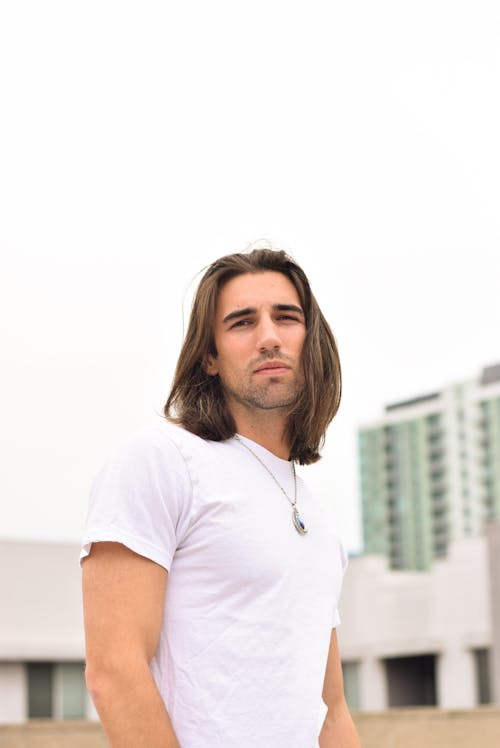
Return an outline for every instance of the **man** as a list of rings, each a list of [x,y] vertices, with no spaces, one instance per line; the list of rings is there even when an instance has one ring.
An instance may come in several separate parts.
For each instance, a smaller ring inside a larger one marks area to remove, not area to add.
[[[295,473],[295,461],[305,465],[319,459],[318,448],[340,401],[340,368],[335,341],[300,267],[281,251],[262,249],[221,258],[209,267],[199,284],[171,392],[165,407],[166,420],[135,435],[113,455],[94,481],[82,552],[84,607],[87,654],[86,682],[111,745],[120,748],[314,748],[356,748],[360,745],[345,702],[335,628],[339,623],[337,605],[346,559],[338,539],[332,534],[315,499]]]

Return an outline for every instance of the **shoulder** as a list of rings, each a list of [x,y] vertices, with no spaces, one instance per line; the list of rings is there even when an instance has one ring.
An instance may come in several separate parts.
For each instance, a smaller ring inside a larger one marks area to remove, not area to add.
[[[211,481],[220,482],[222,470],[226,471],[237,472],[239,464],[232,440],[224,441],[206,440],[188,431],[182,426],[162,419],[155,424],[140,429],[128,436],[112,454],[108,466],[124,477],[136,476],[136,480],[142,476],[154,481],[154,476],[162,483],[190,485],[193,489],[202,484],[206,488]],[[234,478],[240,479],[240,475]]]
[[[158,423],[143,427],[133,432],[123,439],[115,448],[112,453],[113,456],[124,455],[131,457],[151,456],[168,454],[172,457],[177,453],[181,454],[185,451],[190,450],[203,449],[203,439],[187,431],[180,425],[164,420]]]
[[[149,428],[157,434],[158,438],[169,441],[179,449],[203,450],[206,445],[211,443],[204,439],[189,431],[183,425],[165,419]]]
[[[191,500],[193,485],[196,481],[196,475],[189,454],[189,449],[193,450],[193,444],[199,448],[198,438],[172,423],[162,421],[155,424],[141,428],[131,433],[115,446],[97,472],[91,484],[91,503],[119,504],[128,503],[135,507],[164,502],[169,506],[178,505]]]
[[[190,432],[181,426],[166,420],[162,420],[154,424],[136,430],[120,441],[110,453],[104,467],[114,467],[127,474],[154,474],[187,479],[192,480],[200,465],[204,465],[211,460],[212,447],[218,443],[205,440]]]
[[[193,484],[188,466],[177,444],[182,435],[174,425],[161,423],[144,427],[132,433],[116,446],[92,482],[82,558],[89,552],[91,543],[104,540],[122,543],[136,552],[149,558],[169,569],[175,549],[189,526],[192,514]]]

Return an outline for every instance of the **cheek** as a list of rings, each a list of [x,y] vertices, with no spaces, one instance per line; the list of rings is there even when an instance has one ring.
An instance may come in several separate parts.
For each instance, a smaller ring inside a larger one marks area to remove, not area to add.
[[[297,357],[299,357],[302,353],[304,347],[305,341],[305,334],[302,335],[297,337],[292,341],[292,348]]]
[[[251,347],[248,338],[243,340],[243,336],[239,337],[235,336],[231,341],[225,345],[220,353],[220,357],[224,362],[225,365],[231,368],[240,368],[246,364],[251,354]]]
[[[219,372],[222,376],[231,376],[232,373],[238,371],[238,366],[239,356],[237,348],[234,348],[230,351],[226,350],[220,351],[217,360],[217,364]]]

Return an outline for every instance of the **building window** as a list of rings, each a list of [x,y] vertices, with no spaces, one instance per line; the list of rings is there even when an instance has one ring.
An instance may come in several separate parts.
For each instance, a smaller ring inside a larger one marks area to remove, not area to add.
[[[489,656],[489,649],[474,649],[474,655],[476,675],[477,704],[488,704],[492,702],[491,683],[490,679]]]
[[[435,658],[433,654],[407,657],[389,658],[385,660],[385,664],[388,692],[388,707],[421,706],[436,706],[436,687]]]
[[[53,710],[53,664],[40,662],[38,663],[30,663],[27,665],[28,685],[28,718],[35,719],[52,718]]]
[[[26,669],[28,682],[28,719],[84,719],[86,714],[86,691],[84,669],[84,664],[80,662],[56,663],[27,663]]]
[[[56,691],[58,696],[59,702],[56,706],[56,717],[63,719],[81,719],[85,717],[86,697],[86,691],[84,669],[83,663],[62,663],[57,666],[59,674],[59,687]]]
[[[355,711],[359,711],[361,708],[359,679],[359,661],[349,661],[347,662],[342,662],[342,666],[344,686],[344,694],[350,710]]]

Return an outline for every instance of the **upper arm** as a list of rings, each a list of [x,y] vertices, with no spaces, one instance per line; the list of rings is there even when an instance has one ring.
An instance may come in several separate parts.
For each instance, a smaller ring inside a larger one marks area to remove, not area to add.
[[[337,639],[336,630],[332,629],[328,656],[323,687],[323,699],[329,710],[334,709],[343,704],[344,700],[343,677]]]
[[[167,577],[167,570],[153,561],[137,554],[120,543],[110,542],[93,543],[89,556],[82,563],[83,600],[87,669],[88,673],[116,668],[118,664],[125,666],[128,661],[140,659],[149,664],[156,649],[161,629]]]

